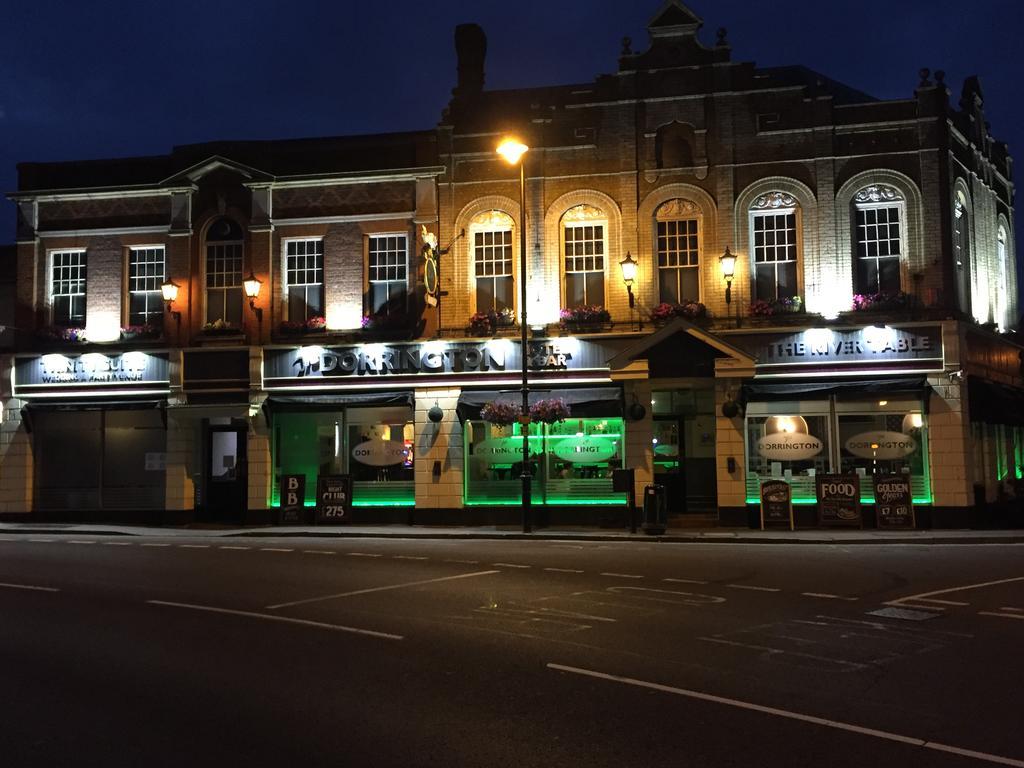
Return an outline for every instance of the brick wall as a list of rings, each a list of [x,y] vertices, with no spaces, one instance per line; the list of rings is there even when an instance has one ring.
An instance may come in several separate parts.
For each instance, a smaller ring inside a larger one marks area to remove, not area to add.
[[[464,453],[462,424],[456,413],[456,406],[460,392],[459,388],[431,388],[427,389],[416,389],[414,423],[416,508],[421,509],[462,509]],[[427,416],[429,410],[436,402],[445,415],[440,423],[431,422]],[[440,462],[441,472],[439,477],[433,475],[434,462]]]

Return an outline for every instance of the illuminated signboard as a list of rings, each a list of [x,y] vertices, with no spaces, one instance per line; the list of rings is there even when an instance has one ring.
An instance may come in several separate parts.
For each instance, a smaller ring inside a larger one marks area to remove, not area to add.
[[[14,377],[16,391],[28,393],[45,389],[111,385],[169,384],[168,358],[166,353],[151,353],[132,351],[110,355],[94,352],[77,355],[53,354],[20,358],[16,359]]]

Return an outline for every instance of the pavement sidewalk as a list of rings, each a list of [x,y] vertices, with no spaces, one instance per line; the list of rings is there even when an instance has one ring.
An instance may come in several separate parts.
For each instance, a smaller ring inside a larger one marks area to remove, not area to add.
[[[823,544],[843,545],[864,544],[1024,544],[1024,530],[971,530],[967,529],[896,531],[861,530],[755,530],[744,528],[670,528],[662,535],[632,534],[627,530],[574,527],[544,528],[525,534],[517,527],[480,526],[470,527],[387,525],[289,526],[231,527],[200,525],[173,527],[153,527],[99,524],[52,523],[20,523],[0,522],[0,534],[65,534],[106,536],[186,537],[191,538],[284,537],[503,540],[551,540],[625,542],[652,541],[674,543]]]

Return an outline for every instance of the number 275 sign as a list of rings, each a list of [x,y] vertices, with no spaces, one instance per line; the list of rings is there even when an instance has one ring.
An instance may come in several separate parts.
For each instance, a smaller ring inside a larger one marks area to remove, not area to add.
[[[319,475],[317,481],[317,523],[341,523],[347,521],[351,509],[352,479],[350,475]]]

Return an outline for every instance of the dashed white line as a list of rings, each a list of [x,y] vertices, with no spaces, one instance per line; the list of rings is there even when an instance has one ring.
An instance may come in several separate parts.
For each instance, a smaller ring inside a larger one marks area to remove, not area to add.
[[[398,555],[394,555],[392,559],[407,560],[420,560],[420,561],[429,559],[425,556],[420,556]]]
[[[102,542],[106,546],[133,546],[133,542],[112,541]]]
[[[726,584],[725,586],[729,588],[747,590],[751,591],[770,592],[776,593],[782,590],[778,588],[774,588],[750,585],[734,584]]]
[[[991,616],[1011,619],[1024,620],[1024,614],[984,611],[980,611],[978,615]]]
[[[1024,609],[1015,607],[1010,607],[1005,606],[1001,607],[1001,611],[1006,611],[1018,613],[1024,613]]]
[[[353,591],[309,598],[266,606],[270,610],[345,597],[354,596],[423,585],[501,573],[500,571],[490,570],[485,571],[469,573],[392,585],[362,589]]]
[[[530,565],[509,563],[498,562],[490,564],[494,567],[502,567],[522,569],[528,569],[533,567]]]
[[[57,540],[50,538],[29,538],[28,541],[35,543],[55,543]]]
[[[182,544],[178,545],[180,548],[203,549],[210,548],[211,545],[207,544]]]
[[[681,578],[664,578],[663,581],[673,583],[681,583],[702,585],[706,585],[708,582],[704,580],[691,579]]]
[[[216,613],[287,623],[323,629],[357,634],[391,640],[403,640],[403,636],[399,635],[352,627],[262,613],[200,605],[154,600],[146,600],[147,604],[188,609]]]
[[[72,544],[76,544],[89,545],[98,543],[94,540],[68,540],[67,543]]]
[[[917,738],[800,713],[695,691],[584,669],[549,663],[545,665],[550,669],[634,686],[760,713],[887,740],[967,757],[991,763],[1024,768],[1024,761],[983,752],[965,749]]]
[[[543,569],[544,571],[562,573],[576,573],[574,574],[584,573],[584,570],[574,569],[557,568],[551,567],[547,567]]]
[[[248,546],[228,545],[222,545],[217,548],[223,550],[249,550],[252,548]]]
[[[328,555],[335,555],[336,553],[332,551],[324,550],[302,550],[303,553],[311,554]]]
[[[806,592],[802,592],[801,595],[809,597],[847,601],[857,601],[859,598],[838,595],[827,593]]]
[[[611,572],[601,572],[600,575],[609,577],[631,579],[641,579],[645,577],[642,575],[626,574]]]
[[[474,565],[479,564],[479,560],[473,560],[451,559],[446,559],[442,561],[446,563],[465,564],[470,564]]]
[[[142,543],[141,546],[146,547],[172,547],[171,543]]]
[[[280,552],[284,553],[293,552],[295,549],[283,548],[263,547],[259,549],[261,551],[276,552]]]
[[[61,591],[57,588],[40,586],[9,583],[0,583],[0,587],[4,588],[49,592],[58,592]]]
[[[351,552],[347,552],[345,555],[355,557],[365,557],[378,558],[383,556],[378,553],[371,553]]]

